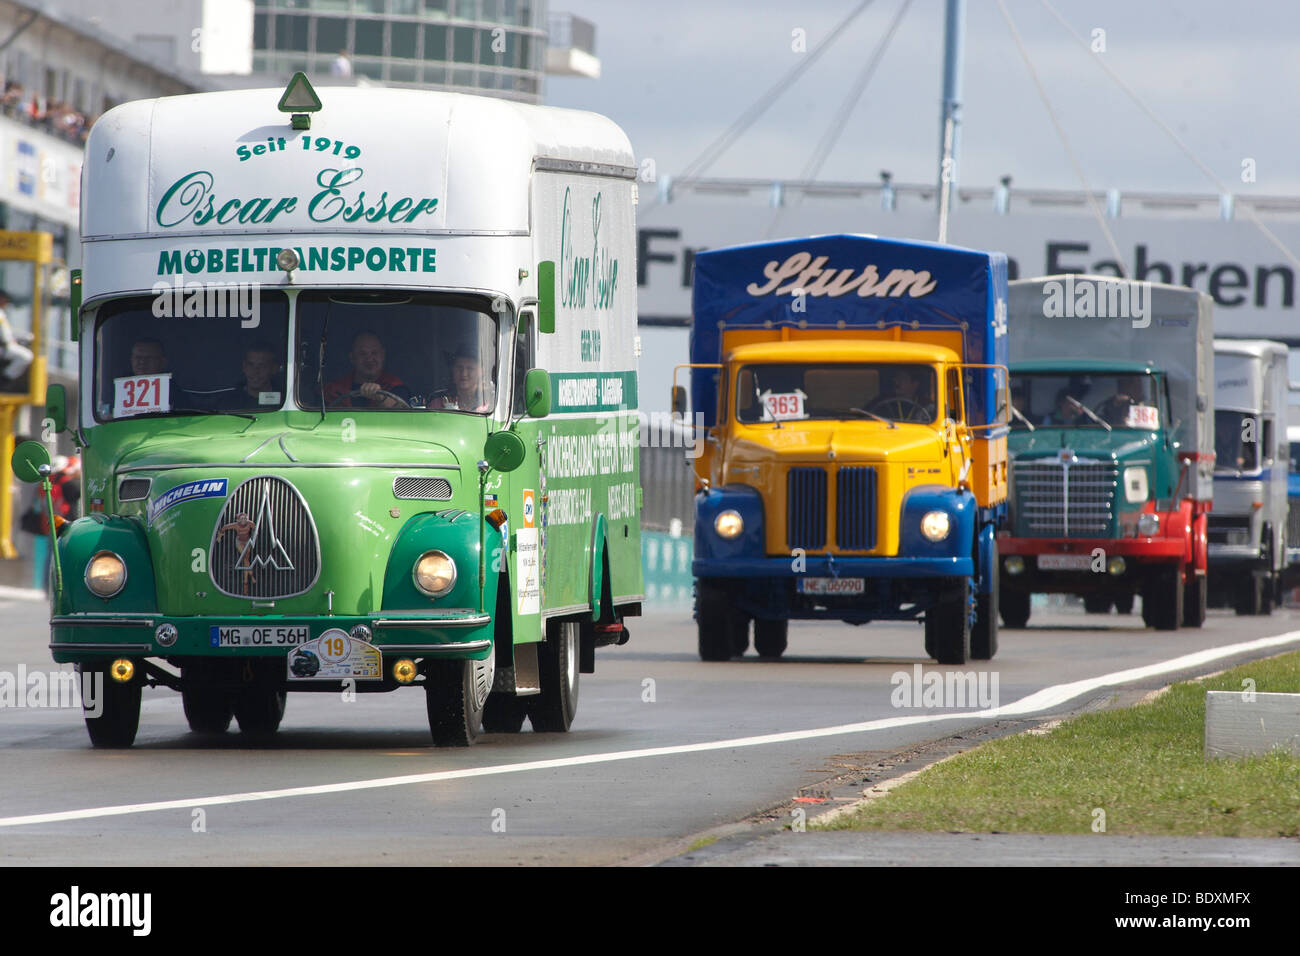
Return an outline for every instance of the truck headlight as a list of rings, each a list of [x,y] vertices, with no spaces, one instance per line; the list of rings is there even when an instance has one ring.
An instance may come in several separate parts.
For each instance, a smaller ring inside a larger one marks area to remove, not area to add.
[[[455,584],[457,572],[455,563],[447,554],[438,550],[431,550],[422,554],[415,564],[413,570],[414,585],[423,593],[434,598],[443,596],[450,592]]]
[[[742,533],[744,526],[744,520],[736,510],[725,510],[717,515],[714,522],[714,527],[717,534],[724,539],[733,539]]]
[[[1012,555],[1005,558],[1004,563],[1004,568],[1009,575],[1015,576],[1024,572],[1025,568],[1024,558],[1019,555]]]
[[[920,528],[923,535],[932,542],[937,542],[946,538],[950,530],[950,518],[947,512],[937,510],[928,512],[921,519]]]
[[[1159,515],[1152,513],[1143,513],[1138,516],[1137,525],[1138,534],[1142,536],[1150,536],[1158,533],[1160,524]]]
[[[87,588],[94,594],[102,598],[110,598],[118,594],[124,587],[127,575],[126,567],[119,555],[109,551],[101,551],[93,555],[87,565],[84,576]]]

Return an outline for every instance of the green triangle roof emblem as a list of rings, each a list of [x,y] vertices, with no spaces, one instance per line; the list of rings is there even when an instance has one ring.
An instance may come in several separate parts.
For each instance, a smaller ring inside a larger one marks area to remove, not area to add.
[[[321,101],[304,73],[300,71],[293,75],[279,101],[278,107],[281,112],[318,112],[322,107]]]

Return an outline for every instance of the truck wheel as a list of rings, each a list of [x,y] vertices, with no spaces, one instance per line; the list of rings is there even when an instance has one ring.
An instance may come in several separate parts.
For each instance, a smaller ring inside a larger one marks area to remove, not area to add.
[[[753,623],[754,629],[754,645],[759,657],[773,659],[780,658],[787,648],[788,642],[788,621],[782,620],[777,621],[769,620],[755,619]]]
[[[491,692],[488,697],[483,709],[483,730],[487,733],[519,733],[527,716],[529,699],[509,692]]]
[[[1117,613],[1121,615],[1127,615],[1132,613],[1135,601],[1135,595],[1131,593],[1117,596],[1114,601],[1114,605]]]
[[[576,714],[579,691],[579,625],[577,621],[548,622],[547,640],[539,647],[539,664],[541,693],[528,698],[528,713],[534,732],[567,732]]]
[[[1208,583],[1205,575],[1195,575],[1194,571],[1189,575],[1188,582],[1189,586],[1185,587],[1185,600],[1183,618],[1184,626],[1199,628],[1203,626],[1207,613]]]
[[[1003,625],[1008,628],[1016,629],[1025,628],[1031,614],[1031,601],[1032,595],[1028,592],[1020,591],[1013,589],[1002,589],[999,598],[999,612]]]
[[[439,747],[464,747],[472,745],[483,731],[483,712],[494,674],[494,658],[491,652],[486,661],[462,660],[433,660],[426,673],[426,708],[433,744]]]
[[[995,556],[992,577],[990,594],[976,594],[976,618],[971,630],[970,649],[971,658],[975,660],[990,660],[996,655],[998,648],[999,609],[1000,585],[998,563]]]
[[[733,619],[731,624],[733,656],[743,656],[749,648],[750,638],[749,632],[750,622],[748,618],[733,610],[732,615]],[[757,650],[757,621],[755,621],[755,644]]]
[[[1108,615],[1110,612],[1112,602],[1109,597],[1092,595],[1084,596],[1083,601],[1086,613]]]
[[[698,648],[701,659],[705,661],[728,661],[737,653],[737,644],[743,648],[748,646],[748,621],[731,603],[723,588],[709,581],[699,580],[697,584],[697,601],[696,614],[698,633]]]
[[[1234,606],[1237,615],[1246,616],[1261,615],[1264,604],[1264,583],[1262,577],[1250,572],[1240,583],[1237,590]]]
[[[234,713],[232,696],[229,692],[198,684],[185,687],[182,691],[183,710],[191,731],[200,734],[224,734],[228,730]]]
[[[1158,630],[1176,630],[1182,622],[1184,602],[1184,588],[1181,565],[1170,565],[1157,568],[1148,578],[1143,588],[1143,619],[1146,624]]]
[[[128,748],[133,744],[138,728],[141,704],[142,685],[137,676],[125,684],[112,680],[105,668],[95,668],[86,667],[85,671],[96,675],[92,682],[101,685],[93,689],[99,693],[102,710],[98,717],[89,716],[89,702],[83,697],[83,708],[86,712],[85,722],[92,745],[96,748]]]
[[[933,648],[933,657],[942,665],[961,665],[966,663],[971,654],[970,586],[969,578],[960,578],[945,587],[939,602],[925,614],[926,645]]]
[[[272,687],[256,686],[242,689],[235,698],[232,709],[241,733],[251,735],[270,735],[277,731],[283,716],[286,704],[286,693]]]

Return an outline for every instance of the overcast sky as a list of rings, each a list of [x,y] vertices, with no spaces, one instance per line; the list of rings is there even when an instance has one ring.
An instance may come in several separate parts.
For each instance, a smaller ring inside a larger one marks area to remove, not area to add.
[[[1104,29],[1106,52],[1094,55],[1079,45],[1036,0],[1006,0],[1009,10],[1088,179],[1094,188],[1214,192],[1214,186],[1091,60],[1101,57],[1157,115],[1170,124],[1213,173],[1237,192],[1300,194],[1300,5],[1290,0],[1052,0],[1063,16],[1084,38]],[[797,61],[791,31],[803,29],[811,52],[860,0],[657,0],[646,5],[619,0],[552,0],[552,9],[571,12],[594,21],[601,79],[547,78],[547,104],[595,110],[614,119],[627,131],[638,159],[653,158],[659,174],[677,174]],[[965,50],[963,128],[958,179],[963,186],[990,186],[1007,173],[1022,187],[1079,188],[1079,183],[994,0],[968,0]],[[887,168],[899,182],[933,182],[937,170],[944,10],[943,0],[914,0],[818,179],[873,180]],[[875,0],[823,55],[705,174],[797,179],[903,0]],[[1240,171],[1244,158],[1254,159],[1257,182],[1243,185]]]

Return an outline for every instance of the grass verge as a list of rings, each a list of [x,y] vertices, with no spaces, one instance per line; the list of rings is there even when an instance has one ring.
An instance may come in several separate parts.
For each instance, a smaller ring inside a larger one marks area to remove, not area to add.
[[[1300,837],[1300,758],[1281,752],[1239,760],[1205,760],[1202,752],[1206,690],[1242,691],[1245,679],[1253,679],[1256,692],[1300,692],[1300,651],[1243,665],[1216,676],[1179,684],[1149,703],[1074,717],[1044,735],[1019,735],[992,741],[934,767],[888,795],[825,825],[825,829],[1062,833],[1091,833],[1099,822],[1111,834]]]

